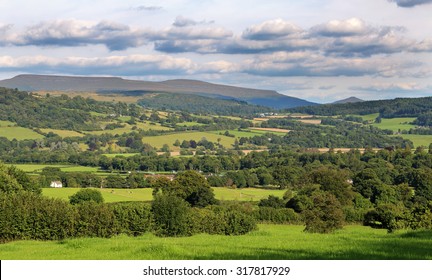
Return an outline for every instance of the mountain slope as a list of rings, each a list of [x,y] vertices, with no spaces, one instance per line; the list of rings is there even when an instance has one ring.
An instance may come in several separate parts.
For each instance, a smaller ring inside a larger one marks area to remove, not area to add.
[[[200,95],[208,97],[224,99],[235,99],[248,102],[252,104],[266,106],[274,108],[289,108],[303,106],[316,105],[314,103],[301,99],[283,95],[275,91],[269,90],[262,90],[215,84],[200,81],[183,79],[158,82],[154,82],[122,79],[117,77],[83,77],[61,76],[37,75],[19,75],[10,79],[0,81],[0,87],[17,88],[20,90],[33,91],[81,91],[106,93],[107,92],[127,93],[129,91],[141,91],[143,94],[151,92],[170,93],[184,93]]]
[[[339,104],[352,103],[363,102],[365,101],[356,97],[353,96],[345,99],[344,99],[333,102],[332,104]]]

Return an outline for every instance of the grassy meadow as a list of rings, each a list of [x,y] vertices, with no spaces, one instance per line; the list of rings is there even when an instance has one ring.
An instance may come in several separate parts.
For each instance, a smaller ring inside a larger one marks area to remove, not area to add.
[[[213,188],[216,198],[220,200],[241,201],[252,201],[256,202],[271,195],[282,197],[285,192],[284,190],[270,190],[254,188],[237,189],[221,188]],[[135,201],[150,201],[153,199],[152,194],[152,188],[134,189],[107,189],[103,188],[98,190],[100,190],[106,203],[114,202]],[[43,195],[54,198],[69,200],[69,197],[79,191],[79,188],[43,188]]]
[[[191,140],[199,141],[203,138],[205,138],[209,141],[217,143],[218,138],[220,138],[220,144],[228,148],[231,148],[235,141],[235,138],[222,135],[215,134],[210,132],[182,132],[184,133],[179,133],[163,135],[159,136],[151,136],[143,137],[143,142],[149,144],[154,147],[158,148],[162,148],[163,145],[166,144],[172,148],[176,140],[178,140],[181,142],[184,140],[188,141]]]
[[[410,123],[414,121],[417,118],[397,118],[387,119],[383,118],[380,123],[373,123],[372,125],[378,128],[392,130],[393,132],[397,132],[399,130],[408,130],[412,128],[415,128],[417,126],[410,124]]]
[[[259,229],[242,236],[227,236],[202,234],[189,237],[165,238],[159,238],[150,233],[137,237],[130,237],[122,235],[108,239],[98,238],[88,238],[70,239],[59,241],[17,241],[0,245],[0,259],[5,260],[53,260],[57,259],[106,260],[173,260],[177,259],[192,260],[196,259],[231,260],[287,260],[291,259],[346,260],[395,260],[400,259],[423,260],[432,260],[432,231],[400,231],[388,235],[386,231],[360,226],[347,226],[333,234],[312,234],[303,232],[304,226],[259,224]]]
[[[6,164],[8,165],[12,165],[24,171],[24,172],[33,173],[42,171],[43,168],[48,167],[53,167],[60,168],[61,171],[66,172],[96,172],[100,169],[97,167],[80,166],[74,165],[66,165],[38,164]]]
[[[0,137],[5,137],[9,140],[13,140],[14,139],[18,140],[33,139],[40,139],[44,138],[44,136],[35,132],[32,130],[27,128],[16,126],[8,126],[0,125]]]
[[[432,142],[432,135],[424,135],[406,134],[400,134],[402,135],[397,135],[405,139],[411,140],[413,143],[415,148],[416,147],[423,146],[428,147]]]

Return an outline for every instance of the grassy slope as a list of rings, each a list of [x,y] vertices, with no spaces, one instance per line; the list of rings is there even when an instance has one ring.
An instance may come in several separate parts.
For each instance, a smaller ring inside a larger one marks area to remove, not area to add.
[[[14,138],[18,140],[33,139],[40,139],[44,138],[44,136],[35,132],[30,129],[22,127],[17,127],[11,126],[13,127],[4,126],[0,126],[0,137],[5,137],[10,140],[13,140]]]
[[[234,260],[241,259],[266,260],[275,259],[279,260],[290,259],[328,259],[332,260],[347,259],[427,259],[432,260],[432,231],[414,232],[399,231],[393,234],[387,234],[385,230],[380,230],[359,226],[348,226],[334,234],[321,235],[304,233],[303,226],[281,225],[259,225],[259,229],[244,236],[219,236],[203,234],[190,237],[172,238],[158,238],[151,234],[146,234],[139,237],[116,236],[110,239],[90,238],[71,239],[62,241],[22,241],[0,244],[0,259],[4,260],[13,259],[62,259],[135,260],[194,259],[229,259]]]
[[[61,137],[65,138],[66,137],[83,137],[84,135],[84,134],[74,131],[70,130],[66,130],[50,129],[40,129],[42,132],[47,133],[52,132],[60,136]]]

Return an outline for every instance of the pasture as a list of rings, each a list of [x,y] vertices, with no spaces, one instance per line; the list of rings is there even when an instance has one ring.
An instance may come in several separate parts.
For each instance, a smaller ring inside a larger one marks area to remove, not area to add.
[[[391,130],[394,132],[396,132],[400,130],[408,130],[417,126],[410,124],[412,122],[416,119],[414,118],[397,118],[387,119],[383,118],[382,120],[381,118],[381,123],[373,123],[372,125],[378,128]]]
[[[152,189],[148,188],[142,189],[103,189],[98,189],[102,194],[104,198],[104,201],[108,203],[130,201],[152,201]],[[80,190],[79,188],[43,188],[43,195],[48,197],[61,199],[65,200],[69,200],[69,197],[74,194]]]
[[[405,134],[400,134],[402,135],[397,135],[405,139],[411,140],[413,143],[415,148],[416,147],[423,146],[428,147],[432,142],[432,135],[423,135]]]
[[[13,140],[14,139],[19,140],[32,139],[30,140],[38,139],[42,139],[45,137],[42,135],[37,133],[30,129],[22,127],[17,126],[13,126],[13,123],[9,122],[2,121],[0,125],[0,137],[5,137],[9,140]]]
[[[282,197],[285,192],[284,190],[270,190],[255,188],[233,189],[221,187],[217,188],[213,188],[216,198],[220,200],[241,201],[247,201],[256,202],[271,195]],[[103,188],[97,190],[100,190],[104,198],[105,202],[112,203],[112,202],[135,201],[150,201],[153,199],[152,194],[152,188],[134,189],[109,189]],[[68,200],[70,196],[81,190],[78,188],[43,188],[43,196]]]
[[[24,171],[24,172],[33,173],[42,171],[43,168],[48,167],[55,167],[60,168],[61,171],[68,172],[96,172],[98,171],[98,167],[77,166],[78,165],[62,165],[36,164],[6,164],[8,165],[12,165]]]
[[[42,132],[47,133],[52,132],[58,135],[63,138],[68,137],[83,137],[84,135],[84,134],[74,131],[70,130],[66,130],[50,129],[40,129]]]
[[[150,233],[137,237],[130,237],[122,235],[108,239],[96,238],[86,238],[70,239],[59,241],[18,241],[4,244],[0,244],[0,260],[61,260],[65,259],[76,260],[194,260],[198,259],[211,260],[286,260],[294,259],[305,260],[397,260],[401,259],[422,260],[432,260],[432,231],[400,231],[388,235],[385,230],[381,230],[360,226],[347,226],[333,234],[312,234],[303,232],[304,226],[290,225],[278,225],[260,224],[258,230],[254,231],[242,236],[227,236],[202,234],[189,237],[159,238]]]
[[[218,142],[218,138],[220,138],[220,144],[228,148],[231,148],[235,141],[235,138],[222,135],[218,135],[210,132],[185,132],[181,133],[169,134],[158,136],[151,136],[143,137],[143,142],[149,144],[154,147],[158,148],[162,148],[165,143],[172,149],[175,142],[177,139],[181,142],[185,140],[187,141],[192,140],[199,141],[203,138],[205,138],[209,141],[216,143]]]

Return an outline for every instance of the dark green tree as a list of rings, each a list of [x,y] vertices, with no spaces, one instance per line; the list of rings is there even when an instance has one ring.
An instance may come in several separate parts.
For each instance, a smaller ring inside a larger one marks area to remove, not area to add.
[[[70,203],[73,204],[80,204],[80,203],[92,201],[98,203],[103,203],[104,199],[100,191],[99,190],[91,189],[82,189],[75,193],[74,195],[70,196]]]

